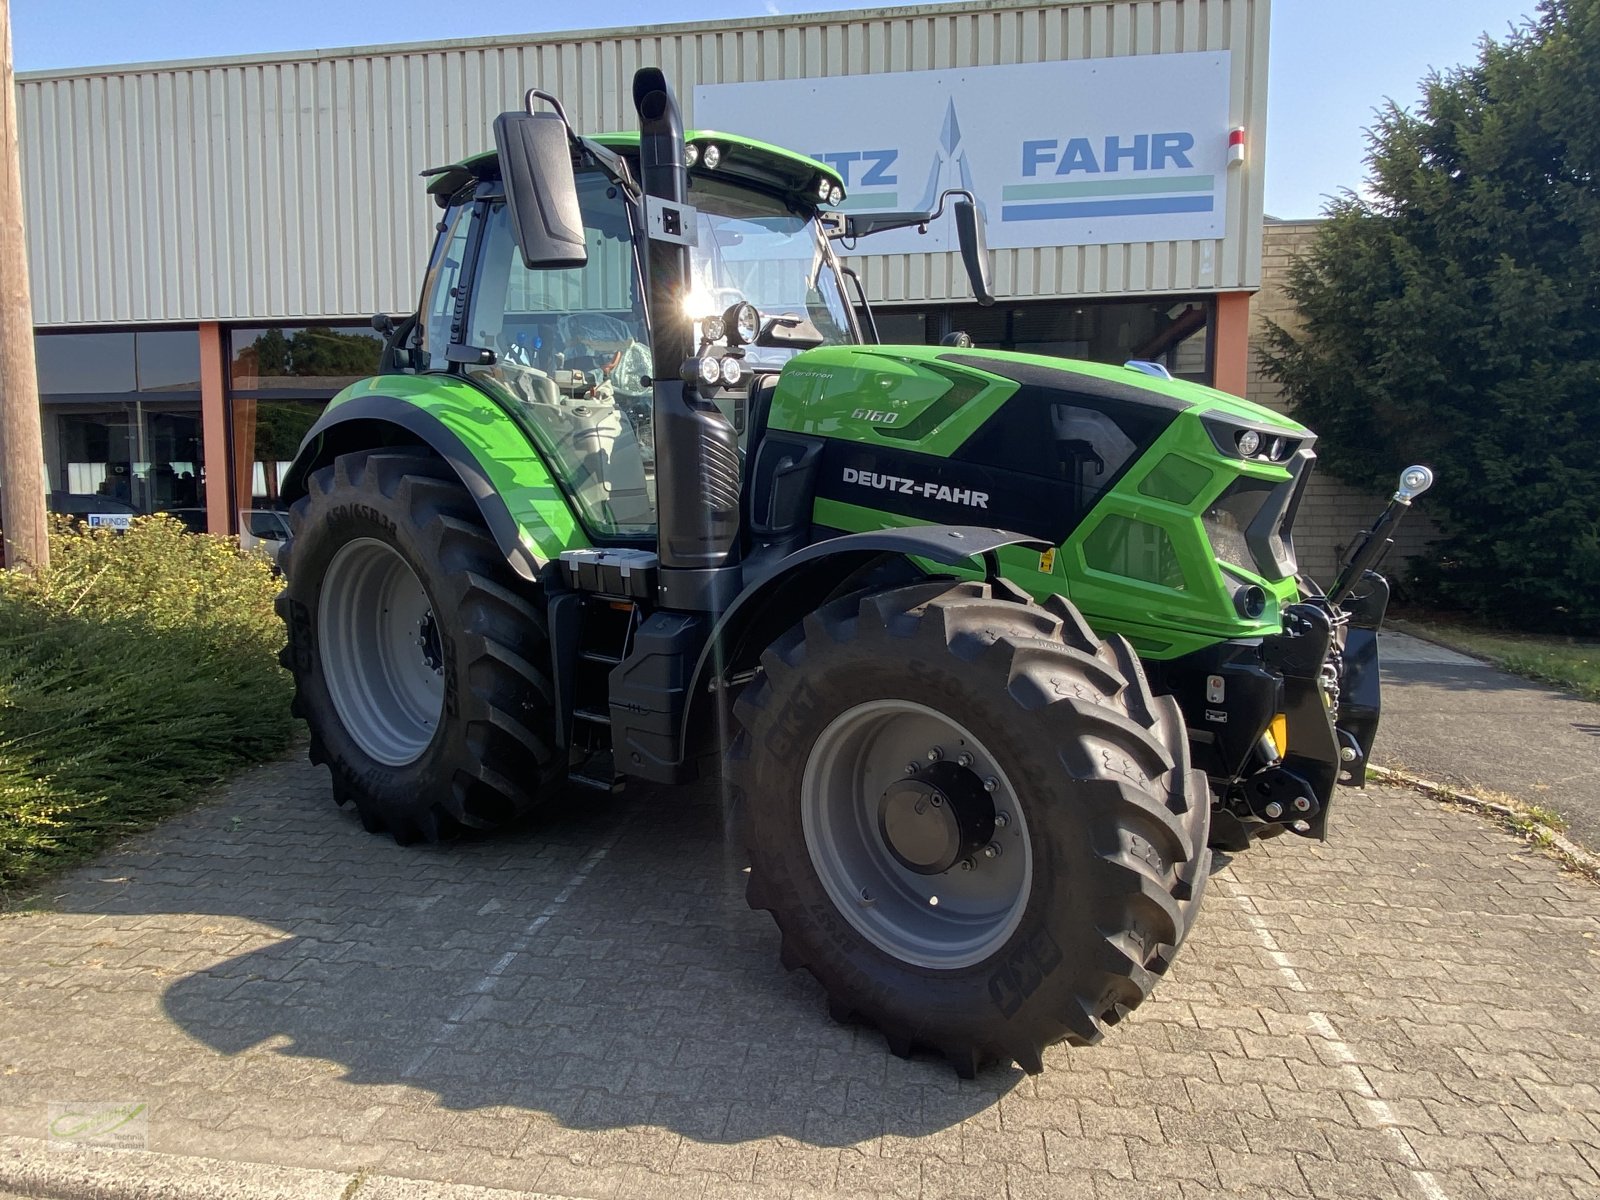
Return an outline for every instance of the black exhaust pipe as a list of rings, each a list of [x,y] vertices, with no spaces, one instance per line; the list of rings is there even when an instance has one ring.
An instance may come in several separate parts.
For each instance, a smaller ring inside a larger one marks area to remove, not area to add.
[[[695,353],[693,322],[684,304],[693,284],[689,246],[651,236],[645,258],[653,360],[653,412],[657,493],[658,549],[662,604],[677,609],[720,611],[736,596],[740,585],[737,557],[741,480],[736,432],[718,408],[682,378],[683,364]],[[640,123],[640,175],[648,199],[669,204],[684,204],[689,196],[683,125],[678,105],[662,70],[649,66],[635,73],[632,92]]]

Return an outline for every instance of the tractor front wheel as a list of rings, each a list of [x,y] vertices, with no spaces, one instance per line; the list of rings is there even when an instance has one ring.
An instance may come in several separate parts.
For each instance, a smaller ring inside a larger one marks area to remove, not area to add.
[[[985,585],[937,581],[833,601],[771,646],[736,709],[742,728],[730,752],[729,774],[742,808],[750,860],[749,901],[772,912],[782,934],[785,964],[808,969],[823,985],[835,1015],[876,1024],[898,1055],[923,1045],[943,1053],[964,1077],[994,1059],[1040,1071],[1044,1048],[1060,1040],[1089,1044],[1145,998],[1190,929],[1207,875],[1210,798],[1204,775],[1190,769],[1186,733],[1175,703],[1151,694],[1136,655],[1122,638],[1098,639],[1063,599],[1041,606],[995,597]]]
[[[291,537],[284,556],[285,586],[276,604],[289,633],[282,660],[295,676],[294,711],[310,725],[310,758],[330,766],[335,800],[354,804],[367,829],[389,831],[397,841],[436,840],[462,827],[487,829],[506,824],[534,806],[558,781],[552,689],[548,675],[549,649],[544,612],[510,570],[470,496],[446,463],[422,449],[396,448],[346,454],[310,475],[307,494],[290,511]]]

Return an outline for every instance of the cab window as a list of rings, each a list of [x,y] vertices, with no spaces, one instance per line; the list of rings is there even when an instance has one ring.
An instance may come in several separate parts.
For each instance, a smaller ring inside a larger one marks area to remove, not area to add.
[[[527,270],[522,263],[505,203],[491,204],[483,231],[465,341],[495,354],[493,364],[466,366],[466,373],[500,397],[534,435],[591,533],[601,537],[648,537],[655,532],[649,341],[635,261],[633,235],[626,201],[604,176],[590,171],[577,179],[588,244],[588,263],[583,268]]]

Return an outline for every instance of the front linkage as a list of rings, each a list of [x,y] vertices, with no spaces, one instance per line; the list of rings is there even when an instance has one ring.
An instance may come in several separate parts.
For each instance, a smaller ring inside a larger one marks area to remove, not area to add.
[[[1163,682],[1179,699],[1187,718],[1197,766],[1207,771],[1219,800],[1210,832],[1213,846],[1240,851],[1254,840],[1289,832],[1320,839],[1326,837],[1328,812],[1336,783],[1361,787],[1381,711],[1377,640],[1389,599],[1388,581],[1375,570],[1393,544],[1393,536],[1413,501],[1433,484],[1433,473],[1424,466],[1407,467],[1387,508],[1356,543],[1332,588],[1324,595],[1304,576],[1298,581],[1305,599],[1284,609],[1283,633],[1262,639],[1223,642],[1157,667]]]

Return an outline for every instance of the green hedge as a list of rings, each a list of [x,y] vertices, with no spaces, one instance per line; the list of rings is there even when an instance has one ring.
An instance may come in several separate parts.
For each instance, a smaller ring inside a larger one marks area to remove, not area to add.
[[[283,631],[271,608],[278,585],[265,561],[240,554],[231,540],[190,534],[171,518],[148,518],[124,534],[57,524],[51,535],[51,568],[35,576],[0,571],[0,893],[11,893],[48,871],[81,859],[181,808],[236,770],[280,753],[292,739],[288,677],[276,663]]]

